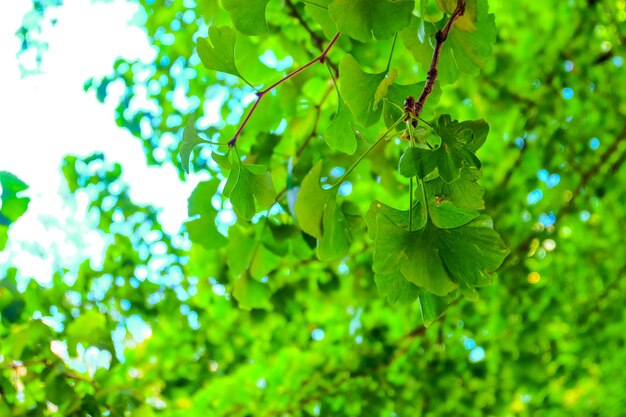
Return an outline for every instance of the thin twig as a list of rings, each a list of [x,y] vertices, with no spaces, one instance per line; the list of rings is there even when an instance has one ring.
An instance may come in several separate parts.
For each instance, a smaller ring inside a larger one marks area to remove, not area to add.
[[[311,66],[317,63],[324,64],[327,55],[339,38],[341,34],[338,32],[329,43],[326,48],[322,51],[320,55],[303,66],[286,75],[286,76],[264,89],[256,93],[257,99],[232,139],[228,143],[229,148],[232,148],[236,143],[238,138],[254,112],[265,95],[278,86],[288,80],[294,77]]]
[[[465,0],[459,0],[455,9],[444,28],[438,31],[435,36],[436,42],[424,87],[420,96],[413,104],[411,111],[414,117],[413,124],[415,127],[417,124],[417,119],[420,116],[426,101],[433,89],[438,75],[438,66],[442,47],[448,36],[449,32],[457,19],[463,15],[465,11]]]

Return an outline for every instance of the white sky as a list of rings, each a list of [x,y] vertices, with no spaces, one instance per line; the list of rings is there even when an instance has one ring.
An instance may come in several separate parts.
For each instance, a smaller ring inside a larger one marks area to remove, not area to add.
[[[176,232],[187,216],[187,199],[198,179],[181,182],[171,164],[161,168],[147,168],[141,142],[115,124],[114,116],[115,102],[98,103],[93,92],[84,93],[83,84],[89,77],[109,74],[117,57],[150,61],[154,56],[144,31],[127,23],[137,10],[137,5],[121,0],[94,4],[86,0],[66,0],[61,7],[48,9],[49,16],[57,18],[56,26],[44,26],[43,38],[50,44],[42,63],[43,74],[21,78],[16,56],[19,49],[19,41],[15,34],[32,2],[15,0],[3,2],[0,23],[0,170],[12,172],[29,185],[30,205],[26,214],[11,227],[8,249],[0,253],[0,267],[8,261],[18,266],[24,276],[37,275],[45,282],[55,266],[70,266],[86,257],[97,258],[101,255],[104,244],[93,227],[84,220],[84,200],[65,201],[59,192],[64,181],[59,166],[67,153],[85,156],[97,151],[103,151],[108,162],[120,162],[123,168],[123,178],[130,186],[131,196],[136,203],[150,203],[163,210],[159,218],[166,232]]]

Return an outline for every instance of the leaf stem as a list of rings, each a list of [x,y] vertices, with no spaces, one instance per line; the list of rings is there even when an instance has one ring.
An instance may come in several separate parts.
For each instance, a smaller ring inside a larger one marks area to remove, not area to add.
[[[413,219],[413,213],[414,195],[413,197],[414,192],[413,177],[409,177],[409,195],[410,193],[409,200],[409,231],[412,231]],[[409,145],[412,149],[414,146],[414,140],[412,134],[412,125],[408,125],[409,135]]]
[[[422,190],[423,202],[425,209],[426,215],[426,219],[427,221],[430,215],[429,212],[429,210],[427,198],[425,187],[425,183],[423,179],[419,179],[419,183],[420,183]]]
[[[335,188],[341,185],[345,180],[351,173],[359,164],[379,143],[383,141],[386,137],[394,128],[404,120],[405,116],[404,115],[399,119],[380,136],[365,152],[360,155],[357,159],[339,179],[331,188]]]
[[[385,72],[389,72],[394,51],[398,34],[397,31],[396,34],[394,36],[392,45],[387,65],[386,70]]]
[[[413,186],[413,177],[409,177],[409,191],[410,195],[409,202],[410,200],[409,209],[409,231],[412,231],[413,215],[413,192],[414,194]]]
[[[328,7],[311,1],[309,0],[300,0],[300,2],[311,5],[316,6],[323,9],[328,10]]]
[[[293,71],[268,87],[256,93],[257,99],[249,112],[233,137],[228,143],[228,147],[234,147],[241,133],[247,124],[252,115],[265,95],[278,86],[302,72],[316,63],[320,63],[323,64],[328,53],[340,37],[341,33],[337,32],[333,38],[319,56],[315,58],[303,66]]]

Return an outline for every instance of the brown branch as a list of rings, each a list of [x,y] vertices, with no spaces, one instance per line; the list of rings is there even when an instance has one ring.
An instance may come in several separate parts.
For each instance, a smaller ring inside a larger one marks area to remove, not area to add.
[[[339,38],[342,33],[338,32],[329,43],[326,48],[322,51],[320,55],[301,67],[288,74],[284,77],[266,88],[256,93],[257,99],[249,112],[233,137],[228,143],[228,147],[231,148],[236,145],[238,138],[254,112],[265,95],[278,86],[288,80],[294,77],[308,68],[317,63],[324,64],[327,55]]]
[[[439,30],[435,35],[436,43],[429,68],[427,72],[427,76],[423,90],[416,102],[412,97],[408,97],[405,106],[406,110],[414,116],[413,125],[417,126],[417,120],[421,114],[426,101],[434,88],[438,73],[438,66],[442,47],[448,36],[449,32],[457,19],[461,17],[465,11],[465,0],[459,0],[455,9],[450,18],[443,29]]]

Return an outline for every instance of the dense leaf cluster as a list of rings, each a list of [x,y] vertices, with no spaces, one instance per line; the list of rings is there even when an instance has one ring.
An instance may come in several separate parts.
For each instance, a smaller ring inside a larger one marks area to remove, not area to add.
[[[69,192],[89,195],[89,215],[107,240],[103,264],[86,261],[72,270],[56,270],[50,287],[45,289],[13,269],[0,271],[0,415],[328,416],[499,415],[622,415],[625,271],[623,242],[626,144],[625,4],[611,1],[533,2],[467,1],[465,14],[455,22],[441,51],[436,83],[418,120],[405,112],[405,98],[420,96],[431,63],[437,33],[455,11],[457,1],[209,0],[198,2],[142,1],[148,17],[146,27],[158,54],[153,64],[117,62],[112,76],[87,83],[102,100],[110,83],[119,79],[128,87],[116,114],[118,122],[142,140],[148,161],[206,174],[189,199],[189,220],[179,234],[167,235],[159,224],[157,210],[131,202],[119,166],[99,156],[66,159],[63,166]],[[21,181],[3,173],[0,237],[26,208]],[[160,107],[158,112],[129,105],[142,91]],[[311,62],[307,69],[274,86],[280,79]],[[322,60],[318,59],[338,33],[342,33]],[[210,117],[216,106],[222,115],[217,122]]]

